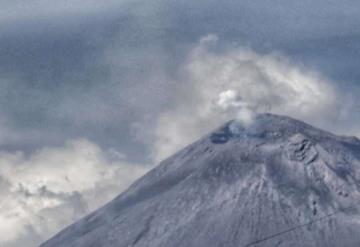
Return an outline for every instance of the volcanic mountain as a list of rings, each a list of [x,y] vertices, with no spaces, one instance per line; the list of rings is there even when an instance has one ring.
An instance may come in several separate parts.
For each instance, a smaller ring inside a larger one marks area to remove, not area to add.
[[[231,121],[165,160],[158,166],[134,183],[130,188],[106,205],[74,224],[68,227],[43,244],[42,247],[203,247],[329,247],[360,247],[360,214],[358,205],[360,201],[360,140],[354,137],[338,136],[290,118],[271,114],[259,114],[250,125],[244,126],[236,121]]]

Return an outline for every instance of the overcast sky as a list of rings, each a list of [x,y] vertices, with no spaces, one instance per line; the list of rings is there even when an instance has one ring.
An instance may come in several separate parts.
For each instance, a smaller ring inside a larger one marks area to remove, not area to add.
[[[0,0],[0,232],[0,246],[10,247],[35,246],[65,226],[111,199],[159,161],[229,119],[247,117],[249,112],[273,112],[298,118],[325,129],[341,134],[360,136],[360,83],[360,4],[354,0],[337,1],[333,0],[304,1],[282,0],[226,0],[222,1],[208,0],[191,1],[167,0],[142,1],[138,0],[71,0],[61,1],[39,0]]]

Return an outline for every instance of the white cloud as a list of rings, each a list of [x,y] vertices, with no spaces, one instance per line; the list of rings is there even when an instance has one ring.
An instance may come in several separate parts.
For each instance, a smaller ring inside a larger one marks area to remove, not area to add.
[[[63,227],[100,206],[122,191],[136,178],[142,175],[147,169],[146,167],[129,164],[122,155],[113,150],[105,151],[89,141],[83,139],[68,141],[65,146],[56,148],[43,148],[27,158],[22,152],[0,152],[0,180],[1,186],[0,193],[1,199],[0,208],[0,246],[22,246],[21,241],[26,240],[29,247],[45,240]]]
[[[216,51],[218,39],[215,35],[208,35],[200,40],[197,46],[191,52],[186,63],[181,71],[183,78],[179,83],[177,107],[161,113],[158,119],[153,135],[153,156],[155,160],[159,161],[195,139],[228,120],[234,118],[241,120],[246,124],[250,123],[254,114],[261,112],[272,112],[287,115],[317,124],[322,124],[337,116],[337,95],[330,81],[313,71],[293,63],[285,57],[278,54],[271,54],[261,55],[250,49],[244,48],[237,48],[222,52]]]

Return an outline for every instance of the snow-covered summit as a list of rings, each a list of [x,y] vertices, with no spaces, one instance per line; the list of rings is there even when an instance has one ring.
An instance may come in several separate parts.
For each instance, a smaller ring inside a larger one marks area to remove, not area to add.
[[[124,247],[129,246],[168,247],[210,247],[214,246],[239,247],[251,246],[266,247],[280,246],[307,247],[360,247],[360,218],[358,206],[360,202],[360,141],[355,138],[337,136],[304,123],[287,117],[270,114],[259,114],[251,124],[245,126],[238,121],[231,121],[170,157],[133,184],[130,188],[103,207],[67,228],[41,246],[43,247],[64,246]]]

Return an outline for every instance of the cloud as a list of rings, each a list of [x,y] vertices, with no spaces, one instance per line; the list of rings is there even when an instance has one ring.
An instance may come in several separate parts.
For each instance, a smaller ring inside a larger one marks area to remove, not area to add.
[[[69,140],[63,147],[41,149],[27,157],[21,152],[0,152],[0,182],[1,186],[0,195],[2,199],[0,206],[0,245],[13,246],[33,246],[45,240],[57,231],[107,202],[123,190],[136,178],[142,175],[148,169],[146,167],[128,163],[123,155],[113,150],[104,151],[95,144],[85,139]]]
[[[329,127],[328,121],[337,117],[340,97],[336,92],[332,82],[318,73],[293,62],[283,55],[275,53],[265,54],[260,54],[248,48],[237,47],[219,51],[218,46],[219,38],[214,35],[209,35],[202,38],[197,45],[190,53],[186,62],[181,70],[181,79],[178,83],[177,106],[160,113],[152,133],[153,137],[152,153],[154,160],[159,161],[214,128],[230,119],[236,118],[246,124],[250,123],[254,114],[264,112],[270,112],[287,115],[307,121],[314,124]]]
[[[115,7],[119,7],[117,6],[124,1],[105,0],[107,1],[85,0],[87,1],[79,0],[74,0],[54,2],[53,1],[43,0],[24,1],[18,0],[5,0],[1,2],[2,6],[0,13],[1,14],[0,21],[1,24],[13,22],[29,21],[38,20],[58,18],[71,17],[75,18],[75,17],[100,13],[103,13],[110,10]]]

